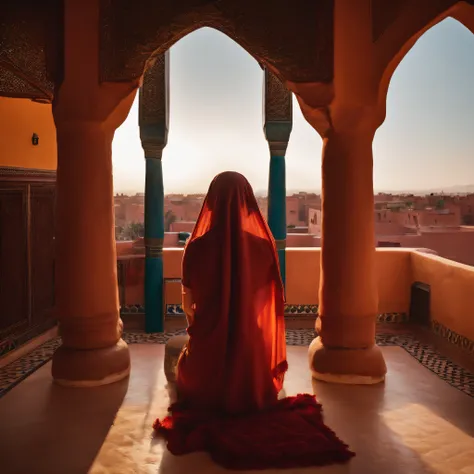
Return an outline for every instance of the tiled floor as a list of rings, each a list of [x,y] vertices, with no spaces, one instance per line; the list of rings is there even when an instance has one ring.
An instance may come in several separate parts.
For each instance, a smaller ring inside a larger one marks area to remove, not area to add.
[[[109,386],[92,389],[69,389],[53,385],[50,376],[50,361],[44,364],[57,341],[29,357],[34,363],[43,365],[0,399],[0,473],[5,474],[81,474],[85,473],[136,474],[146,473],[177,474],[213,474],[225,471],[211,462],[207,455],[201,453],[182,457],[174,457],[168,453],[161,440],[153,438],[151,425],[155,417],[165,415],[170,397],[163,372],[164,345],[156,337],[129,335],[128,340],[141,343],[131,344],[132,372],[130,379]],[[304,469],[284,472],[307,473],[427,474],[431,473],[468,474],[474,472],[474,395],[472,374],[441,357],[426,344],[420,344],[410,336],[392,335],[378,336],[389,368],[386,383],[373,386],[341,386],[312,381],[307,366],[307,348],[302,346],[311,335],[309,331],[289,332],[288,356],[290,367],[285,384],[286,395],[314,391],[324,408],[326,422],[358,454],[349,464],[316,469]],[[24,357],[23,368],[29,367]],[[424,362],[431,371],[418,362]]]

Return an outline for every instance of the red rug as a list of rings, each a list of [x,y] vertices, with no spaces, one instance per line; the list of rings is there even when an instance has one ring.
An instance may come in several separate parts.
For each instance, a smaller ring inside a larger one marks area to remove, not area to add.
[[[208,452],[214,461],[226,468],[246,470],[255,469],[286,468],[317,466],[346,462],[354,455],[332,430],[323,423],[321,406],[311,394],[301,394],[294,397],[288,397],[281,400],[271,409],[239,417],[219,416],[213,413],[191,411],[178,404],[171,405],[170,410],[171,415],[161,421],[157,419],[153,426],[156,431],[164,436],[168,443],[168,449],[174,456],[200,451]]]

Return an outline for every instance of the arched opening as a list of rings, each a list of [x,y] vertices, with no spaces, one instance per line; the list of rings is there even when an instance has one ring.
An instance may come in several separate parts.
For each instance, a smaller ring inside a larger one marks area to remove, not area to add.
[[[262,71],[257,62],[242,48],[226,35],[210,28],[201,28],[184,37],[172,46],[170,53],[170,113],[168,143],[163,152],[164,191],[166,195],[175,195],[175,205],[169,199],[165,205],[165,212],[176,221],[194,221],[199,211],[186,195],[205,193],[212,179],[217,173],[227,170],[239,171],[247,177],[258,195],[265,196],[268,183],[268,146],[262,130]],[[138,128],[138,96],[126,121],[117,131],[113,142],[114,176],[114,185],[116,192],[132,195],[138,193],[143,193],[145,180],[145,161]],[[139,212],[143,221],[143,206]],[[125,228],[129,224],[125,213]]]
[[[262,86],[264,75],[260,66],[247,52],[226,35],[210,28],[201,28],[178,41],[170,50],[170,110],[168,142],[163,152],[162,162],[164,197],[164,233],[163,248],[182,247],[186,239],[186,232],[191,233],[198,216],[203,198],[213,177],[221,171],[234,170],[245,175],[253,187],[262,212],[266,217],[268,210],[268,198],[270,155],[269,146],[263,131]],[[293,129],[287,154],[287,246],[315,246],[318,242],[308,234],[310,209],[320,209],[319,191],[320,173],[315,157],[321,154],[321,139],[305,120],[295,99],[293,103]],[[134,240],[144,235],[143,223],[145,218],[144,206],[145,162],[138,127],[138,97],[125,123],[117,130],[113,144],[114,184],[116,194],[116,240]],[[121,252],[145,251],[142,243],[121,242],[116,246],[120,262]],[[143,282],[141,278],[136,281],[133,306],[141,305]],[[164,275],[165,296],[173,292],[167,288],[179,283],[168,281],[170,276]],[[173,297],[166,298],[165,312],[173,311],[169,302]],[[177,307],[180,299],[175,297]],[[119,276],[123,273],[119,265]]]
[[[377,133],[374,143],[374,191],[392,194],[381,196],[384,200],[401,201],[401,207],[396,213],[391,209],[394,225],[390,226],[376,223],[377,240],[387,232],[404,247],[424,247],[433,249],[441,255],[468,264],[474,264],[474,234],[473,230],[461,226],[466,223],[472,196],[467,195],[474,192],[471,177],[474,171],[472,152],[474,148],[474,137],[472,133],[474,122],[474,91],[471,86],[474,75],[474,35],[458,21],[448,18],[426,32],[404,58],[392,77],[387,98],[387,114],[385,122]],[[402,217],[412,208],[416,213],[416,220]]]
[[[310,210],[320,210],[322,138],[305,119],[297,100],[293,96],[293,128],[287,151],[287,198],[291,203],[291,199],[298,200],[298,208],[296,212],[297,225],[301,230],[296,229],[297,235],[289,234],[287,238],[289,247],[308,246],[315,246],[319,243],[319,239],[314,239],[311,233]]]
[[[225,34],[210,28],[202,28],[187,35],[172,46],[170,65],[170,117],[168,143],[163,154],[164,189],[166,194],[204,194],[210,182],[217,173],[230,169],[241,172],[248,178],[261,202],[263,214],[266,214],[266,198],[268,187],[269,157],[268,145],[262,129],[262,69],[250,54]],[[320,193],[320,168],[317,157],[321,155],[322,142],[320,137],[305,120],[295,99],[293,105],[293,128],[287,152],[287,194],[308,193]],[[138,97],[125,122],[116,132],[113,143],[114,181],[115,192],[130,195],[144,192],[145,165],[138,130]],[[127,227],[127,220],[143,218],[143,207],[135,203],[136,218],[133,211],[123,212],[118,222],[121,227]],[[316,205],[317,198],[297,209],[295,226],[307,225],[307,210],[310,205]],[[195,210],[176,217],[177,221],[190,219]],[[127,231],[119,238],[126,238],[131,233]]]

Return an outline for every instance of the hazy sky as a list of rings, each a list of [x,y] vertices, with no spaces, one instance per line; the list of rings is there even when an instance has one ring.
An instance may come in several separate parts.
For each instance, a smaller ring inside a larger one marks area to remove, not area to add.
[[[455,20],[447,19],[426,33],[403,60],[393,76],[389,90],[386,121],[377,133],[374,144],[374,186],[376,190],[402,190],[440,188],[456,185],[474,184],[474,35]],[[217,31],[206,28],[197,31],[180,40],[171,50],[170,119],[169,141],[163,156],[165,192],[205,192],[213,176],[223,170],[236,170],[246,175],[256,191],[267,189],[269,153],[262,129],[262,71],[255,60],[232,40]],[[287,189],[320,191],[321,139],[304,119],[294,99],[294,124],[287,154]],[[114,181],[116,192],[142,192],[144,187],[144,158],[139,138],[138,119],[138,99],[125,122],[117,131],[113,143]]]

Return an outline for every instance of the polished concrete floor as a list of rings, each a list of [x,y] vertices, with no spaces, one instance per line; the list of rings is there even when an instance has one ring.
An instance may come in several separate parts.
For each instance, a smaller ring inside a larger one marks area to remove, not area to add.
[[[163,371],[164,346],[156,344],[135,344],[130,346],[132,357],[132,374],[129,380],[96,389],[70,389],[52,385],[49,362],[0,399],[0,473],[5,474],[106,474],[139,474],[143,473],[180,474],[217,474],[226,470],[215,465],[204,452],[176,458],[168,453],[161,440],[154,439],[151,426],[155,417],[165,415],[170,398]],[[474,399],[452,387],[425,368],[400,347],[382,347],[389,371],[386,383],[375,386],[339,386],[311,381],[307,366],[307,348],[292,346],[287,348],[290,368],[285,384],[286,395],[314,391],[324,408],[326,422],[358,455],[347,464],[314,469],[285,470],[286,473],[320,473],[415,474],[429,473],[474,474]]]

